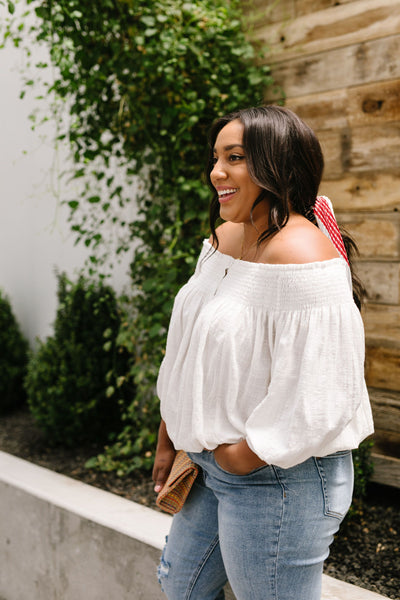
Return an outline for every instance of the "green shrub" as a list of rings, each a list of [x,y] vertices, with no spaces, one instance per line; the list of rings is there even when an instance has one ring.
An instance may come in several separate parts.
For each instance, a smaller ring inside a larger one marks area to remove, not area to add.
[[[115,341],[121,321],[114,291],[103,283],[92,282],[81,276],[76,283],[68,282],[64,274],[58,277],[58,293],[59,305],[54,326],[54,336],[39,344],[38,349],[29,362],[26,383],[29,407],[37,423],[51,441],[69,446],[86,441],[104,442],[109,434],[121,429],[121,414],[125,401],[131,400],[134,391],[119,374],[127,369],[127,354],[117,352]]]
[[[12,311],[9,300],[0,292],[0,414],[4,413],[17,408],[25,401],[25,392],[23,386],[23,381],[26,371],[28,348],[28,343],[22,334]]]
[[[352,511],[356,512],[367,494],[367,487],[373,473],[373,463],[371,457],[371,452],[373,445],[371,438],[363,441],[357,449],[353,450],[354,478],[354,483],[353,504]]]

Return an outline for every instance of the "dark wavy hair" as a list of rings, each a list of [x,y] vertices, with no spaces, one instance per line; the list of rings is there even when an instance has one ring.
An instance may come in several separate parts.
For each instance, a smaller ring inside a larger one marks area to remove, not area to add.
[[[320,144],[315,134],[310,127],[289,109],[274,105],[268,105],[240,110],[217,119],[212,125],[209,136],[209,156],[206,175],[208,183],[213,192],[210,207],[210,226],[215,248],[218,248],[218,238],[216,232],[216,226],[219,219],[220,206],[217,193],[211,182],[210,175],[213,168],[213,151],[218,134],[227,124],[235,120],[240,120],[244,127],[243,142],[248,171],[252,180],[263,189],[252,206],[252,210],[266,198],[268,202],[268,228],[261,232],[258,238],[258,244],[272,237],[287,224],[291,210],[304,216],[317,226],[313,210],[322,176],[324,165],[324,160]],[[341,230],[349,260],[352,273],[354,300],[360,309],[365,292],[364,288],[352,269],[352,260],[358,252],[355,242],[345,231]]]

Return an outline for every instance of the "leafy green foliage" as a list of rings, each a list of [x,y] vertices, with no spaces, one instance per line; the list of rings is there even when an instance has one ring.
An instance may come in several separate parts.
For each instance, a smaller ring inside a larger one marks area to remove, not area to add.
[[[354,478],[354,492],[353,496],[356,501],[361,501],[367,494],[367,487],[373,473],[373,464],[371,458],[371,452],[373,445],[373,440],[367,439],[360,444],[359,448],[353,450]]]
[[[54,327],[54,336],[39,344],[38,351],[30,357],[26,382],[29,406],[35,419],[50,441],[68,446],[87,441],[105,442],[108,435],[121,428],[121,416],[124,405],[134,396],[134,390],[123,375],[127,368],[127,355],[116,347],[116,339],[121,321],[115,294],[111,288],[103,284],[89,281],[81,276],[76,283],[69,283],[64,274],[58,277],[58,293],[59,305]]]
[[[23,386],[23,382],[26,370],[26,366],[28,361],[28,344],[21,332],[12,310],[9,300],[0,292],[0,414],[17,408],[25,401],[25,392]]]
[[[208,191],[202,176],[205,164],[208,127],[217,116],[243,107],[262,103],[265,88],[272,83],[264,58],[249,41],[250,31],[244,32],[240,0],[100,0],[94,3],[87,0],[27,0],[40,19],[32,31],[36,41],[47,43],[56,77],[48,92],[63,103],[69,114],[58,137],[69,140],[75,162],[73,177],[84,182],[82,195],[67,200],[71,217],[71,226],[77,237],[92,249],[90,268],[94,272],[102,261],[98,254],[105,244],[105,231],[111,224],[118,227],[120,239],[117,253],[128,250],[136,243],[131,270],[133,295],[130,301],[129,318],[119,332],[118,343],[134,357],[126,374],[137,385],[137,396],[124,413],[124,427],[117,440],[96,463],[103,469],[117,468],[121,474],[136,468],[150,468],[159,418],[155,382],[166,339],[166,333],[174,295],[193,270],[201,240],[207,233]],[[137,217],[132,221],[121,218],[121,208],[133,200],[126,191],[125,180],[131,178],[137,183]],[[19,29],[13,37],[19,40]]]
[[[371,456],[371,452],[373,445],[373,440],[367,439],[360,444],[360,446],[352,451],[354,470],[354,482],[353,499],[352,504],[345,518],[345,526],[351,526],[354,520],[358,519],[363,515],[364,500],[366,499],[368,492],[368,485],[372,476],[374,468],[373,462]]]

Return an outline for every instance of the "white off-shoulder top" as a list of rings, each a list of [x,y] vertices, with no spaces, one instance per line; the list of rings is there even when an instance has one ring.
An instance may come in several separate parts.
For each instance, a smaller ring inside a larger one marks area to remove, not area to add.
[[[250,448],[264,461],[286,469],[313,456],[323,456],[342,450],[353,449],[373,431],[372,415],[364,377],[364,334],[361,316],[353,300],[348,266],[343,258],[304,264],[270,264],[246,262],[214,250],[209,241],[205,241],[194,274],[176,296],[169,329],[166,350],[158,378],[157,389],[161,404],[161,414],[175,448],[193,452],[215,449],[219,444],[246,440]]]

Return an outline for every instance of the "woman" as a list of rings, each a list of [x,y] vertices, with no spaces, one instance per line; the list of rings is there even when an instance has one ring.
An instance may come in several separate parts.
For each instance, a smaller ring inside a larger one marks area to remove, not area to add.
[[[208,178],[215,195],[211,204],[211,237],[204,244],[194,275],[176,296],[165,354],[158,381],[162,419],[153,476],[156,492],[163,487],[177,449],[184,449],[202,469],[181,512],[175,516],[159,569],[160,584],[170,600],[216,600],[224,597],[222,587],[229,580],[237,600],[319,600],[323,565],[333,538],[351,502],[353,474],[351,450],[373,431],[371,412],[363,374],[364,344],[362,320],[353,298],[348,257],[327,198],[316,199],[324,165],[320,145],[311,129],[289,110],[274,105],[243,110],[219,119],[212,128]],[[360,306],[359,284],[353,279],[355,301]],[[215,229],[219,216],[225,222]]]

